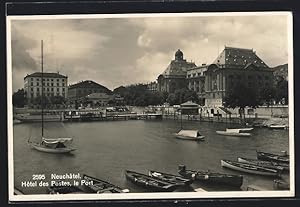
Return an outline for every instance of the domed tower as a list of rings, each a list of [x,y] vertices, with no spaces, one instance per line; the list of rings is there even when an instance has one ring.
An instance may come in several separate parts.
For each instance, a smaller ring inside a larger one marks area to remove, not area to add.
[[[175,60],[181,60],[182,62],[183,58],[183,52],[179,49],[178,49],[175,54]]]

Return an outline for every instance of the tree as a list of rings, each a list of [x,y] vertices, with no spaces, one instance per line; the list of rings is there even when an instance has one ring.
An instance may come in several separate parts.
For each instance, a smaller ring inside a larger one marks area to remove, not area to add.
[[[25,94],[24,89],[19,89],[18,91],[13,94],[12,98],[13,106],[18,107],[24,107],[25,103],[26,105],[27,100],[25,96]]]
[[[250,107],[255,108],[259,105],[260,101],[259,95],[257,90],[253,88],[249,87],[248,87],[243,83],[238,83],[231,89],[233,90],[229,90],[224,99],[224,106],[235,109],[233,108],[239,108],[239,112],[240,116],[241,119],[245,117],[245,107]]]
[[[283,104],[288,104],[288,81],[284,79],[283,79],[279,81],[278,81],[275,86],[276,88],[275,100],[278,102],[281,102]]]
[[[276,92],[275,88],[271,86],[269,86],[262,88],[260,91],[260,102],[262,103],[266,103],[268,107],[270,105],[271,105],[274,100],[275,100]]]

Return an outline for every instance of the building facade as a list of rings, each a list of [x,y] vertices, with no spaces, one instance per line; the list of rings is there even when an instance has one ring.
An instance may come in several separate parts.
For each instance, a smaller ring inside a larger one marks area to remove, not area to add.
[[[191,62],[187,62],[183,57],[183,52],[179,49],[178,49],[175,54],[175,59],[171,61],[171,62],[162,74],[159,75],[157,79],[157,84],[158,82],[157,89],[158,91],[163,92],[173,93],[175,90],[185,88],[187,87],[187,82],[186,77],[187,71],[188,69],[196,67],[195,63]]]
[[[24,87],[25,95],[26,97],[29,102],[33,99],[37,97],[42,95],[42,82],[43,84],[43,96],[46,97],[57,96],[61,96],[65,98],[67,98],[68,90],[68,77],[58,73],[48,73],[44,72],[43,75],[43,82],[42,79],[42,73],[40,72],[35,72],[24,77]]]
[[[69,101],[74,101],[86,96],[93,93],[99,93],[110,94],[111,92],[109,89],[95,82],[90,80],[85,80],[87,81],[82,81],[80,82],[69,86],[68,91],[68,97]]]
[[[198,95],[200,104],[203,105],[205,101],[205,94],[206,96],[205,89],[205,72],[207,71],[208,67],[208,65],[204,64],[203,65],[198,67],[192,68],[187,70],[187,74],[186,77],[188,84],[188,89],[191,90],[195,91],[197,94]]]
[[[240,83],[244,83],[247,87],[252,88],[259,90],[266,87],[271,87],[273,84],[273,74],[271,69],[267,66],[265,62],[260,59],[256,54],[256,52],[251,49],[238,48],[228,47],[225,46],[225,48],[216,59],[213,63],[203,68],[203,72],[205,79],[205,105],[212,107],[222,106],[226,94]],[[197,70],[195,67],[195,73]]]

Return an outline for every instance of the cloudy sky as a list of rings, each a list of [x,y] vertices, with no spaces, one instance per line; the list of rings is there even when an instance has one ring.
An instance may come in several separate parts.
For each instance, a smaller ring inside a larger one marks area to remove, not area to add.
[[[13,83],[13,91],[23,87],[23,79],[26,74],[40,71],[40,41],[44,40],[44,72],[58,72],[68,76],[68,83],[72,84],[84,80],[93,80],[113,90],[120,85],[128,85],[134,83],[144,83],[156,80],[159,74],[163,72],[173,58],[174,54],[179,48],[183,51],[185,60],[192,61],[197,65],[212,63],[219,53],[224,49],[224,45],[228,46],[246,48],[253,48],[260,57],[271,67],[287,63],[288,59],[287,25],[287,16],[279,15],[265,16],[261,15],[251,16],[204,16],[184,17],[180,16],[166,17],[120,18],[68,19],[30,20],[11,20],[11,36]]]

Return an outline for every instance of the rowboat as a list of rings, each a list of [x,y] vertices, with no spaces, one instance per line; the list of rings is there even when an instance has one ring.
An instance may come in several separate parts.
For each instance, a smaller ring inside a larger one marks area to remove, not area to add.
[[[281,155],[269,153],[257,151],[257,157],[259,160],[272,161],[278,162],[281,163],[289,163],[289,155],[286,154],[286,151],[284,155]]]
[[[161,172],[155,171],[150,170],[149,172],[149,176],[157,178],[164,181],[178,185],[189,185],[194,181],[191,179],[185,178],[181,176],[177,175],[170,174]]]
[[[274,189],[279,190],[289,190],[290,188],[290,184],[285,181],[276,179],[273,181],[273,185]]]
[[[234,161],[226,160],[221,160],[221,166],[224,167],[243,172],[260,175],[273,176],[280,176],[280,172],[276,170],[258,166],[259,165],[254,165],[250,164],[242,163]]]
[[[83,174],[80,183],[82,184],[79,186],[52,186],[48,188],[49,193],[52,194],[68,194],[89,193],[95,193],[99,194],[108,193],[127,193],[130,191],[127,189],[123,189],[118,186],[117,186],[106,181]]]
[[[234,128],[231,129],[227,128],[226,131],[229,130],[238,130],[240,132],[252,131],[254,128],[250,127],[248,128],[236,128],[232,129]]]
[[[203,141],[205,137],[206,136],[201,135],[198,130],[180,130],[179,132],[174,134],[176,138],[188,140],[196,140]]]
[[[289,171],[289,164],[284,163],[280,163],[268,161],[264,161],[260,160],[246,158],[240,157],[238,157],[238,162],[250,164],[252,164],[268,168],[273,169],[280,170],[278,171],[286,170],[284,171]]]
[[[285,125],[283,125],[272,124],[267,127],[270,129],[286,129],[289,127]]]
[[[251,133],[245,133],[240,131],[240,129],[226,129],[226,131],[216,131],[216,133],[220,135],[231,136],[247,137],[251,136]]]
[[[178,173],[184,177],[187,178],[196,180],[205,183],[216,185],[223,185],[240,188],[243,182],[243,176],[241,175],[235,175],[219,173],[208,171],[187,170],[185,165],[179,165],[178,169]]]
[[[132,171],[126,170],[125,174],[127,179],[136,184],[137,185],[141,186],[150,190],[160,192],[169,192],[173,191],[177,188],[180,187],[176,184],[164,181],[160,179],[156,178],[140,173]]]

